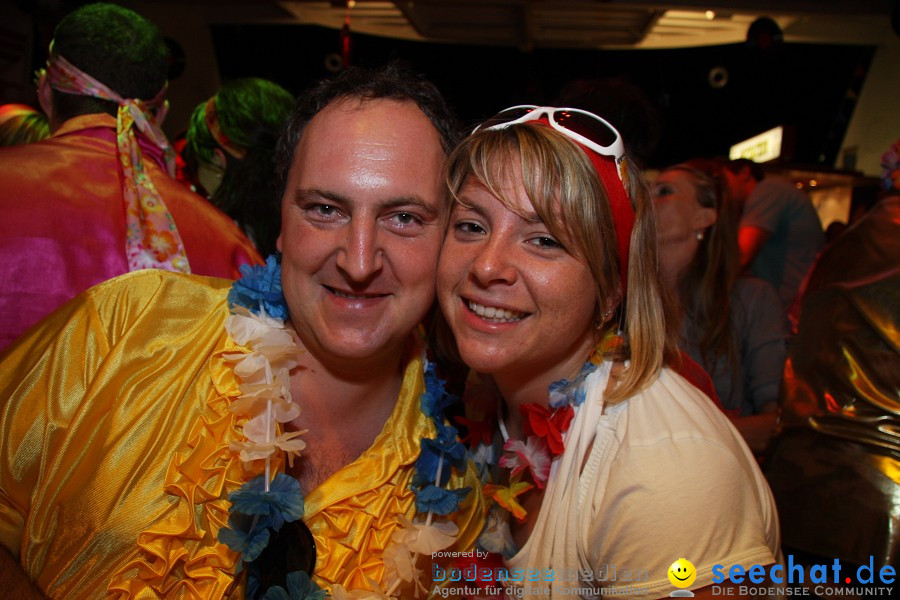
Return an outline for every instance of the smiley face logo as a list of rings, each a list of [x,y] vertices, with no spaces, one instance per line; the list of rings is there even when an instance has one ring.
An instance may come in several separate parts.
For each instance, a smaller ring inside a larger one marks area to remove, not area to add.
[[[668,573],[668,578],[671,584],[678,588],[687,588],[693,584],[696,578],[697,573],[693,564],[684,558],[678,558],[669,568]]]

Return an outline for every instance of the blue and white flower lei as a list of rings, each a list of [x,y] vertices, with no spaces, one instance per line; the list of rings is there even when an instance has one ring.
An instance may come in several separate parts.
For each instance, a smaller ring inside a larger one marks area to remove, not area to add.
[[[265,459],[265,472],[230,494],[229,527],[220,529],[218,539],[240,555],[253,577],[253,563],[284,524],[302,519],[304,503],[299,481],[283,472],[271,477],[271,459],[275,452],[283,451],[290,465],[306,446],[299,436],[306,432],[286,432],[276,436],[277,423],[287,423],[300,415],[300,408],[290,396],[290,370],[296,366],[299,350],[284,325],[289,312],[282,290],[279,256],[269,256],[265,266],[241,266],[242,278],[234,283],[227,297],[231,313],[225,324],[227,332],[237,344],[249,348],[251,352],[226,355],[241,381],[241,395],[229,406],[234,413],[251,417],[242,429],[247,441],[231,443],[231,449],[246,463]],[[460,502],[471,492],[469,488],[445,489],[453,467],[461,471],[465,469],[466,449],[458,440],[457,430],[445,422],[444,410],[458,399],[447,392],[443,381],[435,375],[434,365],[426,360],[424,374],[426,388],[421,397],[421,411],[435,423],[436,438],[422,438],[411,485],[420,517],[411,522],[403,517],[384,552],[385,574],[384,589],[374,592],[366,590],[345,590],[340,584],[332,588],[332,597],[341,600],[386,599],[404,582],[414,582],[418,589],[427,591],[419,580],[420,571],[415,568],[416,555],[434,553],[451,545],[459,531],[450,520],[434,520],[434,515],[448,515],[458,510]],[[304,572],[294,572],[287,576],[287,588],[272,586],[259,597],[268,600],[316,600],[326,597],[324,591]],[[255,581],[249,581],[248,592],[256,591]]]

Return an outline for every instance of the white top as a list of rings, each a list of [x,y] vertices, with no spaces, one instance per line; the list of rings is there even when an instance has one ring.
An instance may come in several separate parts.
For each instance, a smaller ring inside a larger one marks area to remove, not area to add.
[[[725,576],[732,565],[774,564],[780,544],[776,509],[772,496],[753,456],[734,427],[710,400],[675,372],[664,368],[654,385],[618,404],[604,407],[603,396],[611,366],[607,362],[588,377],[586,401],[577,410],[566,436],[564,454],[554,461],[536,524],[525,546],[507,562],[511,573],[518,568],[552,569],[530,584],[529,598],[587,597],[646,598],[663,597],[675,590],[666,575],[671,564],[683,556],[694,564],[698,576],[689,590],[712,585],[712,566],[722,563]]]

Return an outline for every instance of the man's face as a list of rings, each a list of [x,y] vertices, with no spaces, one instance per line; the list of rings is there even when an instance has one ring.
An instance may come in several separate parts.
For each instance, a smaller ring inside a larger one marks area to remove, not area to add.
[[[733,201],[742,206],[756,183],[748,167],[744,167],[740,170],[736,174],[727,168],[722,169],[724,180]]]
[[[282,230],[276,246],[282,253],[283,286],[292,324],[304,346],[322,362],[394,360],[433,302],[436,266],[443,234],[445,199],[441,176],[444,154],[436,128],[414,103],[385,100],[343,99],[328,105],[308,123],[295,151],[282,202]]]

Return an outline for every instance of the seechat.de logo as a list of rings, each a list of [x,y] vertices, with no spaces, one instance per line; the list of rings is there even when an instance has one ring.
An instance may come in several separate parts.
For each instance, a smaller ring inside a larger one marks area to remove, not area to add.
[[[745,568],[741,565],[732,565],[727,568],[720,563],[712,567],[713,584],[720,584],[727,580],[734,584],[761,584],[765,583],[784,584],[826,584],[851,585],[890,584],[894,582],[896,573],[894,567],[890,565],[875,568],[873,555],[869,557],[868,563],[855,569],[849,568],[842,572],[841,559],[835,558],[831,564],[817,564],[805,566],[801,564],[795,563],[793,555],[788,555],[786,565],[774,564],[768,567],[758,564]]]

